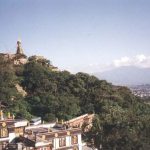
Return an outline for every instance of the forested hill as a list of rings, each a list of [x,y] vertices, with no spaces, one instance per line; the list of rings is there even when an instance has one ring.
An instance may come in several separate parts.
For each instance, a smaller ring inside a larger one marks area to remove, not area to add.
[[[95,128],[90,132],[93,132],[95,136],[101,135],[95,133],[101,133],[103,128],[103,136],[109,138],[104,142],[112,142],[112,138],[115,140],[119,140],[123,138],[126,140],[133,141],[134,144],[143,140],[145,144],[149,138],[150,124],[150,106],[143,103],[140,99],[135,97],[128,88],[124,87],[120,87],[114,86],[110,83],[104,80],[100,80],[93,76],[83,73],[72,74],[67,71],[56,72],[52,70],[49,64],[51,62],[44,59],[41,61],[37,61],[34,59],[28,59],[28,62],[26,64],[16,65],[8,61],[6,61],[2,58],[0,58],[0,94],[1,106],[6,114],[9,111],[14,114],[18,118],[30,118],[33,116],[40,116],[46,121],[52,121],[57,118],[67,120],[76,116],[86,113],[93,113],[97,114],[97,120],[93,126]],[[23,95],[16,87],[18,84],[27,94]],[[96,125],[98,121],[99,126]],[[99,139],[101,137],[95,137]]]

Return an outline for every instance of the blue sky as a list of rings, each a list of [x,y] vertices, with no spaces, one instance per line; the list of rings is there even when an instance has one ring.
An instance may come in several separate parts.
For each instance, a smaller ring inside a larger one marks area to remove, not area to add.
[[[137,58],[147,63],[139,66],[149,67],[150,65],[150,11],[150,0],[6,0],[0,0],[0,52],[7,52],[14,53],[16,48],[16,42],[18,38],[21,38],[24,50],[27,55],[42,55],[51,60],[55,66],[57,66],[61,69],[66,69],[75,72],[79,71],[88,72],[98,72],[104,70],[104,68],[108,68],[116,66],[124,64],[131,65]]]

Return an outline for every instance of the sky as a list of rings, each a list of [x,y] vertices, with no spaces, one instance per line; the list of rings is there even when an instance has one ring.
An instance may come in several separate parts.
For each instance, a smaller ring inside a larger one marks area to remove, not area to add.
[[[27,56],[36,55],[41,55],[52,61],[53,65],[56,66],[62,70],[68,70],[73,73],[81,71],[89,73],[100,72],[117,67],[126,66],[150,67],[150,0],[0,0],[0,53],[15,53],[16,49],[16,40],[21,39],[24,52]]]

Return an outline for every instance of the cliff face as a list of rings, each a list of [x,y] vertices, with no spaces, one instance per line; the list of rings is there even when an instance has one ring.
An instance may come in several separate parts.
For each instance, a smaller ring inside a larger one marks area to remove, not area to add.
[[[23,97],[27,96],[27,92],[23,89],[23,87],[18,84],[15,85],[15,86],[17,90]]]

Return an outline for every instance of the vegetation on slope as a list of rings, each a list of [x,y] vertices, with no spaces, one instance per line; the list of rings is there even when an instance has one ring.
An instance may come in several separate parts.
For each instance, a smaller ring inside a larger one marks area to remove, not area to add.
[[[53,121],[57,118],[67,120],[79,115],[86,113],[95,113],[96,115],[92,128],[86,135],[85,139],[95,147],[99,149],[119,149],[117,150],[126,149],[148,149],[150,138],[150,106],[144,103],[138,98],[131,94],[131,91],[127,88],[114,86],[104,80],[100,80],[93,76],[83,73],[78,73],[74,75],[66,71],[58,72],[53,72],[50,67],[50,61],[44,60],[42,62],[38,62],[30,58],[28,63],[24,65],[15,66],[11,63],[0,58],[0,93],[1,107],[3,107],[4,111],[14,113],[17,118],[27,118],[29,119],[34,116],[40,116],[47,121]],[[15,86],[18,83],[27,92],[27,96],[22,96],[17,90]]]

